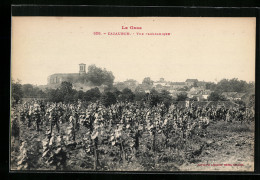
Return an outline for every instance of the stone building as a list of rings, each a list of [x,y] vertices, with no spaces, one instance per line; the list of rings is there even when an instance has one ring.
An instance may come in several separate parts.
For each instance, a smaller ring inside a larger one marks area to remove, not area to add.
[[[80,65],[79,63],[79,73],[59,73],[53,74],[49,76],[48,76],[47,80],[47,84],[60,84],[64,81],[70,82],[73,83],[77,82],[80,78],[81,77],[85,75],[86,73],[86,64],[81,63]]]

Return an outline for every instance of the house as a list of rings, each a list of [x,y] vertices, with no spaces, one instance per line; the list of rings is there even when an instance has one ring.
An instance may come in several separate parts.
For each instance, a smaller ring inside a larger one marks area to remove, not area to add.
[[[191,98],[195,98],[198,100],[196,101],[201,101],[203,98],[200,90],[198,91],[189,91],[187,95],[189,99],[190,98],[191,100]]]
[[[186,86],[188,85],[184,82],[170,82],[169,85],[171,88],[172,89],[180,89],[185,87]]]
[[[177,96],[180,92],[181,91],[169,90],[171,96],[173,97],[177,97]]]
[[[188,93],[188,97],[191,98],[194,96],[201,95],[204,90],[203,88],[197,87],[192,87]]]
[[[196,95],[195,95],[192,97],[197,99],[197,101],[201,101],[204,100],[203,96],[200,94]]]
[[[244,98],[246,94],[247,93],[238,93],[234,96],[234,100],[242,100],[242,98]]]
[[[154,84],[152,85],[157,86],[157,85],[166,86],[168,84],[167,81],[164,80],[164,78],[160,78],[160,80],[152,83]]]
[[[145,93],[150,93],[150,90],[145,90]]]
[[[197,96],[201,94],[201,91],[200,90],[197,90],[193,91],[189,91],[187,95],[189,98],[194,98],[192,97]]]
[[[203,99],[208,99],[208,96],[213,92],[209,90],[204,90],[203,89],[202,94]]]
[[[192,87],[188,93],[188,97],[191,98],[192,98],[196,97],[198,101],[204,100],[208,98],[208,97],[211,93],[213,91],[207,90],[202,89],[204,88],[196,87]]]
[[[220,95],[223,95],[226,99],[230,100],[234,100],[235,96],[236,96],[237,92],[224,92]]]
[[[192,92],[193,91],[204,91],[204,88],[200,87],[193,87],[189,90]]]

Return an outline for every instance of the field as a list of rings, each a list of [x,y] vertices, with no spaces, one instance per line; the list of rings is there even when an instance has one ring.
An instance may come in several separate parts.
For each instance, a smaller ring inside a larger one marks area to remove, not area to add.
[[[185,163],[180,166],[180,170],[185,171],[189,170],[192,171],[252,171],[254,166],[254,123],[252,122],[248,124],[242,124],[237,122],[233,123],[229,123],[222,121],[214,123],[211,123],[208,128],[209,133],[205,140],[210,142],[209,145],[197,159],[196,163]],[[203,166],[203,164],[210,164],[211,166],[207,166]],[[219,164],[223,166],[212,166],[212,164],[218,165]],[[243,166],[238,166],[234,164],[243,164]],[[225,166],[225,164],[229,164],[229,166]],[[202,166],[198,165],[202,164]]]
[[[81,125],[75,133],[75,142],[70,143],[63,143],[61,146],[65,156],[56,156],[59,160],[59,164],[46,163],[46,157],[42,157],[45,151],[43,145],[46,140],[46,133],[50,128],[50,123],[43,123],[39,132],[36,131],[35,123],[28,129],[27,124],[19,121],[20,133],[19,139],[11,136],[11,170],[52,170],[75,171],[91,171],[95,170],[100,171],[253,171],[254,163],[254,122],[246,121],[242,123],[238,121],[228,122],[222,120],[218,121],[210,121],[208,126],[204,129],[196,132],[188,138],[179,138],[182,136],[173,136],[166,138],[165,133],[159,132],[153,136],[148,131],[144,131],[139,139],[139,147],[137,150],[128,145],[132,142],[122,141],[115,142],[111,147],[111,142],[101,141],[96,143],[97,147],[93,149],[93,146],[87,150],[84,138],[89,129]],[[64,137],[64,142],[68,134],[68,129],[71,125],[70,122],[60,123],[60,130],[59,134],[54,126],[53,132],[60,137]],[[22,147],[22,141],[26,141],[26,147]],[[122,139],[131,139],[122,135]],[[124,147],[120,142],[125,142]],[[62,163],[66,165],[61,166]]]

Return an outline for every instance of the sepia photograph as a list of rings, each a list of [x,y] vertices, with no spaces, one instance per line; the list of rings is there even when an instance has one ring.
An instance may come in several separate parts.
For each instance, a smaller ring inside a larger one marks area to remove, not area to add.
[[[12,16],[11,37],[10,138],[10,171],[74,171],[91,172],[95,171],[110,172],[219,172],[254,172],[255,120],[255,65],[256,43],[256,17],[96,17]]]

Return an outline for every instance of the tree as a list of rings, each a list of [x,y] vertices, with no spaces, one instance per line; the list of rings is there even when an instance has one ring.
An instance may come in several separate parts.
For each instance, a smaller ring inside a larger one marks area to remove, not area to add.
[[[106,92],[102,95],[101,100],[101,102],[107,107],[115,103],[116,103],[116,99],[115,95],[111,92]]]
[[[214,91],[216,86],[216,84],[214,83],[206,83],[205,87],[207,90],[211,90]]]
[[[113,85],[121,91],[126,88],[128,88],[132,90],[133,91],[135,91],[136,87],[137,89],[138,83],[137,81],[132,79],[129,79],[123,82],[119,82],[115,85]]]
[[[124,82],[120,82],[116,84],[115,87],[120,90],[122,90],[127,87],[126,84],[122,83]]]
[[[165,90],[162,90],[160,94],[159,92],[159,96],[160,102],[163,102],[167,108],[168,107],[169,107],[172,102],[172,98],[169,91]]]
[[[104,74],[103,79],[103,84],[106,85],[112,85],[114,81],[115,78],[112,72],[110,71],[108,71],[104,70],[103,73]]]
[[[59,90],[60,89],[48,89],[46,95],[47,93],[47,100],[51,102],[63,102],[64,100],[64,96],[62,96],[62,95]]]
[[[136,87],[135,92],[135,93],[138,92],[145,92],[145,88],[144,90],[143,85],[140,84]]]
[[[177,101],[185,101],[188,97],[187,98],[187,93],[183,92],[181,94],[180,92],[177,96]]]
[[[114,76],[112,72],[105,69],[104,70],[98,67],[95,66],[97,65],[91,65],[88,67],[87,78],[87,79],[93,83],[94,85],[99,86],[103,84],[105,85],[109,85],[113,84],[115,76],[114,78]]]
[[[188,89],[188,86],[184,86],[183,88],[179,88],[178,91],[188,91],[189,87]]]
[[[225,101],[226,100],[224,96],[216,92],[212,92],[208,97],[208,100],[211,101]]]
[[[20,82],[20,80],[14,81],[12,78],[11,83],[11,92],[12,98],[13,98],[15,103],[19,103],[17,102],[22,99],[23,95],[22,86]]]
[[[142,82],[142,84],[149,85],[149,86],[153,85],[153,82],[150,77],[145,77]]]
[[[153,95],[158,95],[160,93],[156,90],[155,89],[154,87],[152,90],[151,88],[150,94]]]
[[[195,81],[193,85],[193,87],[198,87],[197,81]]]
[[[115,87],[111,85],[109,86],[104,89],[104,93],[110,92],[114,94],[115,98],[118,100],[122,93],[121,91],[120,91]]]
[[[100,88],[94,87],[96,88],[93,88],[84,93],[83,99],[86,101],[89,101],[94,102],[100,98],[101,97],[101,93],[99,89]]]
[[[141,101],[145,100],[146,94],[145,92],[139,91],[135,91],[135,101]]]
[[[247,83],[248,82],[241,80],[236,79],[238,78],[234,78],[230,80],[226,79],[222,79],[219,83],[218,82],[215,88],[215,92],[221,93],[224,92],[237,92],[244,93],[248,91],[249,88],[250,90],[251,85]]]
[[[131,90],[132,89],[126,88],[124,89],[123,89],[122,93],[119,99],[122,101],[130,101],[130,102],[134,100],[135,95],[134,94]]]
[[[25,84],[23,85],[22,86],[22,90],[25,98],[26,97],[33,97],[34,95],[34,90],[33,85],[29,84]]]
[[[58,89],[53,89],[47,90],[47,98],[49,101],[56,102],[70,102],[74,101],[74,96],[77,91],[73,90],[72,88],[72,84],[69,82],[63,81]]]
[[[37,87],[35,87],[31,84],[25,84],[21,86],[23,87],[22,88],[23,96],[25,97],[40,98],[44,98],[46,95],[42,90]]]
[[[60,88],[59,88],[57,93],[59,94],[57,95],[63,97],[63,101],[66,102],[70,102],[74,101],[74,97],[73,99],[75,93],[77,92],[72,89],[72,84],[69,82],[64,81],[63,83],[62,81]]]
[[[65,95],[73,93],[72,92],[72,83],[64,81],[64,82],[61,83],[60,89],[61,93]]]
[[[159,103],[161,102],[160,99],[158,91],[157,91],[153,88],[150,92],[148,99],[149,99],[149,103],[151,106],[155,106]]]
[[[254,110],[255,108],[255,94],[252,94],[248,97],[247,106],[251,108],[251,106]]]
[[[74,97],[74,101],[77,101],[78,99],[82,100],[84,97],[84,92],[82,90],[78,91],[75,90]]]
[[[46,93],[37,87],[33,89],[35,90],[34,91],[35,97],[40,98],[45,98],[46,97]]]

